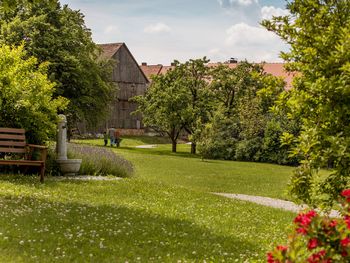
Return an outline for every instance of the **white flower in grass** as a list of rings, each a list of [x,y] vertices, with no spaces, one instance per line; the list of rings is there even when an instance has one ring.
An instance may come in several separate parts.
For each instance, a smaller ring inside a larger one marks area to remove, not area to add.
[[[18,243],[21,245],[25,244],[24,243],[24,241],[22,240]]]

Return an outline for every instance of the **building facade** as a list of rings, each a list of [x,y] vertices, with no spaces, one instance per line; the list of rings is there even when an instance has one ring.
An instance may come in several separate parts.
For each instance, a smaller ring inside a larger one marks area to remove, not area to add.
[[[135,111],[138,106],[134,103],[129,101],[129,99],[137,95],[143,95],[148,87],[149,81],[148,79],[125,44],[126,43],[112,43],[110,44],[103,44],[99,45],[103,52],[102,57],[113,60],[113,71],[112,80],[118,88],[117,99],[113,101],[110,107],[110,112],[108,120],[105,124],[105,128],[112,127],[127,130],[142,130],[143,126],[140,114],[135,115],[130,113]]]

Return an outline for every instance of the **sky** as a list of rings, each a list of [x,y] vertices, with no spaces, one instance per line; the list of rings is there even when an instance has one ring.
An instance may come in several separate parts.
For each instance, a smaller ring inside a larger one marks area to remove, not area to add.
[[[268,31],[259,24],[262,19],[268,19],[275,15],[284,15],[289,14],[285,8],[286,2],[282,0],[60,0],[61,4],[67,4],[71,9],[79,10],[84,14],[86,26],[91,29],[93,41],[100,44],[105,43],[124,42],[139,63],[158,64],[168,65],[175,59],[183,62],[189,59],[201,58],[205,56],[213,62],[224,62],[231,58],[242,60],[246,59],[250,62],[281,62],[279,52],[288,50],[288,46],[273,33]]]

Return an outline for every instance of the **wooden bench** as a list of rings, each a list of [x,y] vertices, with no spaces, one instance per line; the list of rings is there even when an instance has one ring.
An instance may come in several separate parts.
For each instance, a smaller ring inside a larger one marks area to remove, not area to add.
[[[0,160],[0,166],[4,165],[23,166],[33,166],[40,167],[40,182],[44,182],[45,167],[45,163],[47,155],[47,147],[38,145],[28,144],[26,142],[24,129],[4,128],[0,128],[0,156],[2,156]],[[39,149],[41,152],[39,160],[32,160],[32,156],[35,149]],[[19,155],[17,159],[8,158],[9,155]]]

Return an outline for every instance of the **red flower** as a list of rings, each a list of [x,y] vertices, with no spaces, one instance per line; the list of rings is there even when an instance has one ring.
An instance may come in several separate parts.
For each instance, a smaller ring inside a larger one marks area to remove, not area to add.
[[[268,252],[267,255],[267,263],[279,263],[279,260],[275,260],[271,252]]]
[[[305,215],[309,218],[311,218],[316,216],[318,214],[313,210],[311,210]]]
[[[345,250],[344,249],[341,253],[342,257],[347,257],[348,255],[347,251]]]
[[[337,221],[336,220],[332,220],[329,225],[331,227],[335,227],[337,225]]]
[[[350,197],[350,189],[345,189],[347,190],[343,190],[341,193],[342,196],[347,198]]]
[[[297,232],[298,233],[305,235],[307,234],[307,230],[304,228],[299,228],[296,230]]]
[[[310,239],[307,246],[309,250],[316,248],[318,245],[318,240],[315,238],[311,239]]]
[[[277,248],[277,250],[282,251],[282,252],[287,251],[288,247],[286,246],[278,245]]]
[[[348,237],[345,238],[340,241],[341,246],[343,246],[344,247],[349,245],[350,243],[350,238]]]
[[[312,254],[307,260],[308,263],[317,263],[322,262],[320,261],[324,256],[325,256],[326,252],[325,250],[322,250],[317,253]],[[322,261],[323,262],[329,263],[327,262],[331,263],[332,262],[328,260],[332,260],[331,259],[327,259],[327,261]]]
[[[350,217],[346,215],[344,219],[345,223],[347,224],[347,228],[350,229]]]

